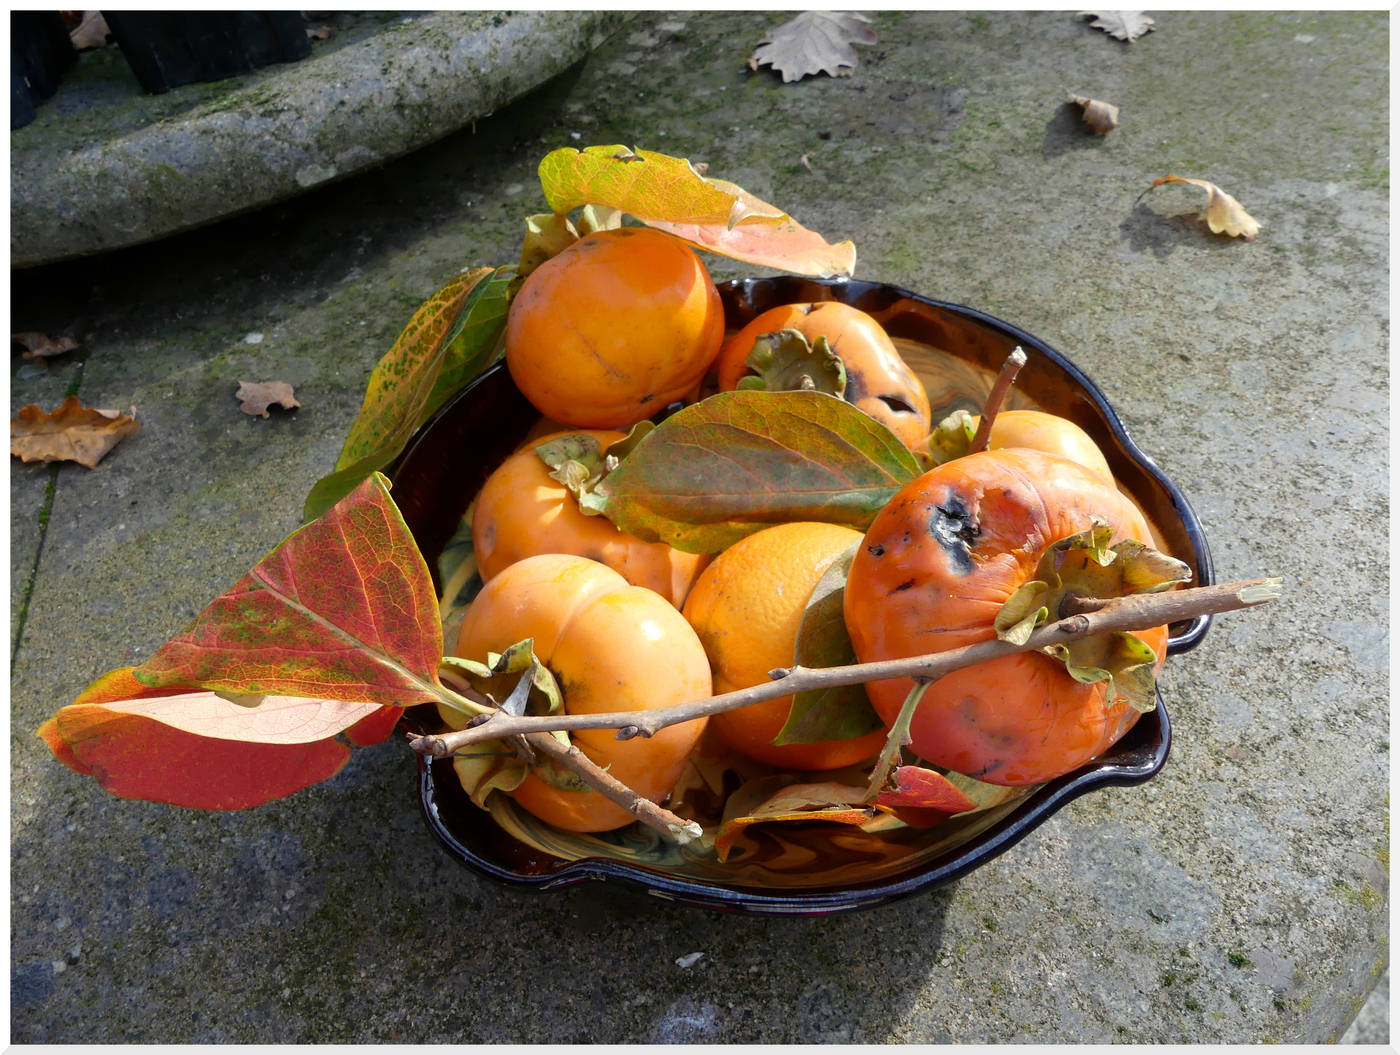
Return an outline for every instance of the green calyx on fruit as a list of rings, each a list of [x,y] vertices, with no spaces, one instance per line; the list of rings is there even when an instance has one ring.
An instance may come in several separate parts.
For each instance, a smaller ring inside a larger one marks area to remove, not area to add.
[[[797,329],[784,330],[759,336],[745,361],[746,365],[758,374],[740,378],[737,389],[760,391],[818,391],[843,399],[846,386],[846,374],[844,362],[830,347],[824,336],[818,336],[812,343]]]
[[[964,409],[954,411],[942,420],[928,437],[928,453],[934,467],[968,454],[977,429],[977,423],[973,415]]]
[[[583,434],[571,434],[559,437],[535,448],[536,453],[551,470],[549,476],[564,485],[578,500],[581,511],[587,515],[601,515],[601,510],[585,501],[602,481],[656,426],[651,421],[642,421],[632,427],[624,438],[612,443],[605,450],[596,438]]]
[[[1050,545],[1038,564],[1036,579],[1023,584],[1007,600],[993,622],[999,639],[1023,645],[1038,625],[1060,618],[1061,605],[1067,597],[1106,599],[1163,591],[1191,579],[1190,567],[1133,539],[1107,546],[1114,530],[1106,520],[1094,515],[1091,527]],[[1144,713],[1155,708],[1155,652],[1143,639],[1129,632],[1095,635],[1045,647],[1044,652],[1064,662],[1070,676],[1083,683],[1106,682],[1109,704],[1122,700]]]

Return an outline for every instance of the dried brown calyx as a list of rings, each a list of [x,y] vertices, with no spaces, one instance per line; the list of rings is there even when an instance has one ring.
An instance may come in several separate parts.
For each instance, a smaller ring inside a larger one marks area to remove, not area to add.
[[[1108,599],[1164,591],[1192,579],[1188,565],[1131,539],[1108,546],[1114,528],[1104,519],[1094,515],[1092,527],[1052,544],[1040,559],[1035,580],[1025,583],[1012,594],[993,621],[999,639],[1023,645],[1037,626],[1074,614],[1075,600]],[[1142,713],[1155,709],[1155,652],[1145,640],[1134,633],[1116,632],[1086,637],[1045,647],[1044,652],[1064,662],[1070,675],[1083,683],[1105,682],[1109,704],[1123,700]]]

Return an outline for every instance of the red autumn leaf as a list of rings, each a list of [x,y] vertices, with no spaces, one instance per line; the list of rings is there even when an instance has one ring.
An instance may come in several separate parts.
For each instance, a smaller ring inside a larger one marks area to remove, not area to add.
[[[60,735],[71,726],[72,718],[64,715],[76,707],[86,714],[85,723],[99,724],[98,712],[141,717],[191,734],[215,740],[272,744],[309,743],[334,737],[381,709],[373,703],[353,703],[280,696],[253,697],[255,704],[234,702],[209,690],[196,690],[175,695],[116,701],[110,703],[69,705],[57,714]]]
[[[340,733],[358,747],[380,742],[392,731],[402,709],[365,704],[269,697],[253,708],[186,686],[150,688],[135,680],[130,667],[107,672],[38,731],[58,759],[79,773],[94,776],[106,790],[121,797],[157,801],[194,808],[227,810],[247,808],[277,799],[335,775],[349,758],[350,750],[334,739]]]
[[[390,736],[403,712],[403,707],[385,706],[370,714],[345,730],[344,736],[352,745],[360,747],[371,746],[382,742]]]
[[[287,538],[237,583],[133,673],[138,682],[154,687],[182,684],[235,693],[273,695],[400,706],[433,700],[440,689],[436,671],[443,651],[438,606],[428,569],[388,492],[388,480],[376,473],[320,518]]]
[[[885,806],[936,810],[951,814],[961,813],[974,809],[977,804],[942,775],[934,771],[915,766],[899,766],[893,773],[896,789],[882,791],[876,799],[877,804]]]
[[[55,755],[80,773],[90,774],[109,792],[123,798],[157,801],[185,807],[212,810],[242,810],[280,798],[336,775],[349,758],[350,749],[333,738],[306,743],[257,743],[209,739],[139,715],[116,712],[103,705],[71,705],[62,709],[39,733],[53,748],[57,737],[63,746],[55,749]]]

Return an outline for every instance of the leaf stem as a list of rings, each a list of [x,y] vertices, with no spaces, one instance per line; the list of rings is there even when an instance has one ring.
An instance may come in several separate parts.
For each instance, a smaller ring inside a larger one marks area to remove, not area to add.
[[[919,703],[932,682],[929,678],[919,676],[908,694],[889,732],[884,746],[877,760],[864,798],[864,802],[874,802],[878,796],[892,766],[898,758],[902,747],[911,742],[910,727]]]
[[[971,442],[968,453],[973,454],[987,450],[992,425],[996,416],[1000,411],[1016,376],[1027,361],[1026,353],[1019,345],[1007,358],[989,394],[983,409],[978,428]]]
[[[618,740],[651,735],[665,727],[804,691],[905,677],[926,677],[932,681],[967,666],[1095,634],[1140,630],[1187,619],[1253,607],[1279,598],[1281,579],[1273,578],[1131,596],[1106,601],[1097,611],[1072,614],[1033,632],[1024,644],[991,640],[944,652],[906,658],[826,668],[794,667],[772,682],[679,705],[647,711],[514,717],[497,712],[471,728],[417,738],[412,745],[421,755],[444,756],[471,744],[514,734],[583,729],[618,728]]]

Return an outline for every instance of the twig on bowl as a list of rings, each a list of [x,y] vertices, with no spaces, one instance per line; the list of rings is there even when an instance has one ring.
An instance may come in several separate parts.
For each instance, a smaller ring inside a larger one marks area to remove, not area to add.
[[[675,706],[648,711],[517,717],[498,712],[472,728],[416,738],[411,746],[422,755],[445,756],[472,744],[515,734],[584,729],[618,729],[618,739],[652,735],[662,728],[799,692],[902,677],[940,678],[961,668],[1095,634],[1146,629],[1178,621],[1252,607],[1279,598],[1281,578],[1265,578],[1212,586],[1136,595],[1104,601],[1077,599],[1065,616],[1034,631],[1023,645],[998,639],[929,655],[826,668],[781,668],[770,673],[775,681]]]
[[[641,821],[682,846],[701,836],[702,830],[699,824],[684,819],[643,797],[596,765],[574,746],[567,747],[546,732],[527,733],[523,738],[538,752],[548,756],[571,770],[585,782],[634,815]]]

